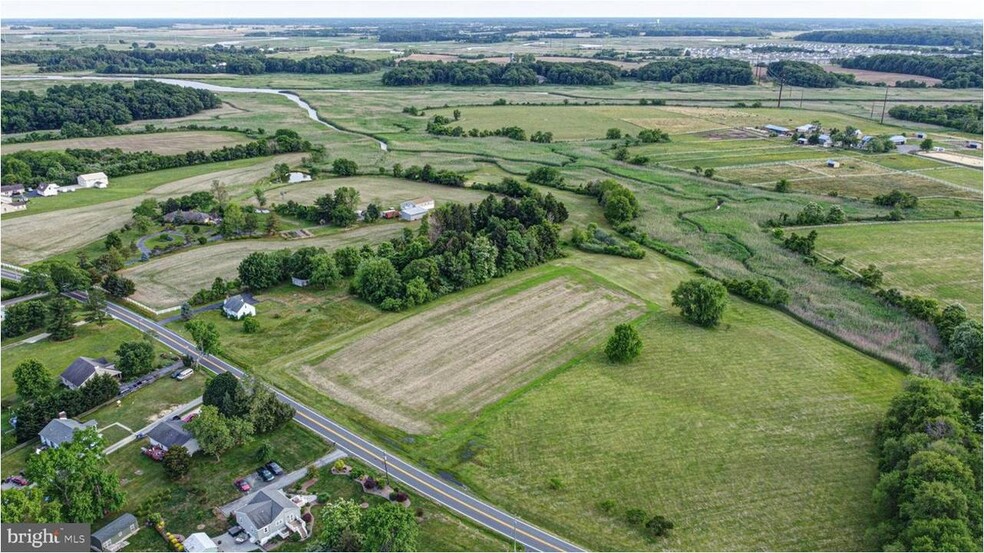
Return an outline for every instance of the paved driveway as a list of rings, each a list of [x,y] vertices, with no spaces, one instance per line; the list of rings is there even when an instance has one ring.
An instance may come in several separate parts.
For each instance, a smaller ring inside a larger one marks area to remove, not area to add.
[[[246,504],[258,491],[266,489],[273,491],[274,490],[287,488],[306,477],[309,465],[302,468],[275,478],[274,480],[265,483],[261,481],[255,471],[245,478],[250,484],[252,490],[238,499],[221,507],[221,512],[228,517],[237,509]],[[334,462],[338,459],[347,457],[346,453],[337,449],[317,460],[313,464],[320,468]]]

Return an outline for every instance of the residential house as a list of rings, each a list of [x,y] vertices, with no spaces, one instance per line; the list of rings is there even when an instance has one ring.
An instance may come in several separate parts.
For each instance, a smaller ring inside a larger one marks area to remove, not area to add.
[[[212,215],[195,210],[177,210],[168,213],[163,216],[163,222],[171,224],[185,224],[212,225],[217,223],[216,219],[212,217]]]
[[[901,135],[894,135],[889,138],[889,142],[890,140],[895,146],[906,145],[906,137]]]
[[[262,489],[246,504],[234,512],[237,524],[243,528],[253,542],[262,546],[275,536],[288,537],[292,531],[298,532],[302,538],[307,538],[307,528],[301,517],[300,508],[287,498],[282,490],[267,491]]]
[[[28,205],[27,201],[17,200],[7,197],[0,197],[0,213],[7,213],[21,211],[27,209]]]
[[[0,186],[0,197],[7,198],[11,198],[25,194],[25,189],[24,185],[20,184],[12,184],[10,185],[4,185]]]
[[[189,431],[185,429],[185,422],[181,420],[167,420],[156,425],[147,433],[147,437],[152,445],[160,447],[166,451],[172,447],[179,445],[184,446],[187,450],[189,454],[193,454],[199,450],[200,446],[197,440]]]
[[[42,183],[35,188],[35,192],[39,195],[45,197],[49,197],[57,195],[61,187],[54,183]]]
[[[63,444],[72,440],[76,431],[84,429],[97,427],[97,421],[91,420],[85,423],[79,423],[78,421],[66,417],[64,412],[60,412],[59,418],[51,420],[39,433],[39,438],[43,445],[52,448],[56,448]]]
[[[829,147],[833,146],[833,142],[831,136],[828,134],[820,134],[818,137],[820,146],[821,145],[824,147]]]
[[[127,544],[126,539],[140,530],[141,525],[136,517],[132,514],[128,513],[124,514],[98,530],[91,533],[90,545],[93,551],[117,551]]]
[[[121,379],[121,372],[115,369],[115,365],[103,357],[99,358],[78,357],[61,373],[60,380],[65,386],[71,389],[76,389],[80,388],[91,379],[98,375],[106,374],[118,379]]]
[[[182,543],[184,550],[190,553],[213,553],[218,551],[218,547],[206,533],[202,532],[197,532],[186,537]]]
[[[108,176],[102,172],[98,172],[96,173],[77,175],[77,186],[80,188],[107,188],[108,184]]]
[[[226,298],[223,304],[223,312],[230,318],[238,320],[248,316],[256,316],[256,307],[240,294]]]

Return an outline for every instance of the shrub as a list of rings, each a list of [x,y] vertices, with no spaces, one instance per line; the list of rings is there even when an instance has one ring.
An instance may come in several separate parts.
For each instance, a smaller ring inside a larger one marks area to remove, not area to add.
[[[630,509],[626,511],[625,518],[628,523],[634,525],[642,525],[646,520],[647,515],[646,512],[640,509]]]
[[[615,327],[613,335],[609,339],[606,345],[605,350],[606,355],[610,361],[618,363],[624,363],[633,359],[638,356],[642,348],[642,342],[638,332],[635,328],[628,324],[620,324]]]
[[[557,477],[552,477],[548,482],[548,487],[553,490],[558,490],[563,489],[564,485],[561,479]]]
[[[599,511],[608,514],[612,514],[617,507],[616,501],[612,499],[608,499],[598,503],[597,507]]]
[[[663,537],[674,527],[673,523],[661,515],[655,515],[648,520],[645,525],[646,528],[653,537]]]

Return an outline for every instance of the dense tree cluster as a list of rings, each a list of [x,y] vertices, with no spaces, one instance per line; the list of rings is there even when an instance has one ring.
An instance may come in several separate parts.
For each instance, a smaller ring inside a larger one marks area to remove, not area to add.
[[[950,105],[938,107],[921,105],[917,106],[901,104],[889,108],[889,115],[896,119],[939,125],[959,130],[965,132],[980,135],[984,130],[982,123],[983,110],[981,105],[966,104]]]
[[[422,166],[412,165],[404,169],[401,165],[397,164],[392,167],[392,173],[394,177],[417,181],[456,187],[463,187],[466,179],[464,175],[455,171],[446,169],[434,169],[429,163]]]
[[[981,31],[979,26],[922,26],[918,27],[897,27],[837,30],[827,30],[811,31],[797,35],[794,40],[831,43],[879,44],[894,44],[940,46],[967,46],[980,49],[982,44]]]
[[[448,62],[404,62],[383,74],[382,83],[389,86],[413,86],[433,84],[447,84],[459,86],[483,86],[492,85],[515,86],[529,86],[538,84],[541,79],[552,84],[590,86],[613,84],[622,75],[622,70],[613,64],[601,62],[568,63],[542,61],[530,62],[515,62],[502,65],[485,61],[473,62],[460,61]]]
[[[314,549],[326,551],[416,551],[419,539],[419,524],[412,511],[396,503],[390,502],[382,503],[364,510],[356,503],[348,499],[340,498],[326,504],[321,512],[318,528],[320,529]]]
[[[34,439],[44,426],[53,419],[57,418],[59,413],[63,411],[71,418],[99,406],[119,395],[119,382],[110,375],[99,375],[94,377],[79,389],[51,388],[51,392],[33,400],[19,404],[16,408],[17,423],[16,430],[17,441],[21,442]]]
[[[815,88],[834,88],[840,83],[837,74],[825,71],[821,66],[811,63],[801,61],[783,60],[769,63],[767,69],[767,74],[770,79],[792,86]]]
[[[926,76],[941,79],[943,88],[980,88],[984,79],[981,55],[962,57],[941,56],[937,55],[931,56],[912,54],[879,54],[870,56],[858,56],[834,61],[845,68],[900,73]]]
[[[637,69],[633,73],[638,80],[679,83],[706,83],[736,85],[750,85],[754,83],[752,70],[750,65],[744,61],[722,58],[692,58],[687,57],[655,61]]]
[[[908,192],[902,191],[894,188],[890,193],[873,197],[873,203],[888,207],[906,209],[915,208],[918,204],[918,197]]]
[[[981,549],[982,514],[981,449],[981,422],[982,408],[980,382],[973,387],[920,378],[907,380],[903,391],[893,399],[884,420],[880,423],[877,434],[880,478],[873,494],[880,522],[868,532],[880,549],[888,551],[973,551]]]
[[[792,251],[807,256],[812,256],[815,249],[816,241],[818,234],[815,230],[811,230],[809,234],[805,235],[799,235],[794,232],[782,240],[783,246]]]
[[[287,216],[318,224],[330,224],[341,227],[349,226],[355,223],[357,218],[356,209],[359,202],[359,191],[350,187],[340,187],[331,192],[316,199],[313,205],[306,205],[290,200],[284,204],[278,204],[273,207],[276,213]]]
[[[616,227],[637,217],[640,211],[639,203],[634,194],[626,187],[611,179],[607,179],[599,181],[593,181],[584,188],[588,194],[597,198],[598,203],[603,207],[606,220],[612,225]]]
[[[18,303],[5,308],[5,317],[0,332],[3,338],[18,336],[34,330],[39,330],[45,326],[47,314],[47,306],[45,302],[39,299]]]
[[[728,290],[728,291],[751,301],[765,305],[776,306],[786,305],[790,298],[789,292],[778,286],[774,286],[770,281],[760,278],[754,279],[724,279],[722,282]]]
[[[67,125],[86,127],[95,126],[97,131],[107,125],[120,125],[136,120],[159,119],[188,116],[221,105],[220,99],[210,91],[177,86],[149,80],[137,80],[131,88],[120,84],[107,85],[93,84],[54,85],[43,96],[31,91],[3,91],[0,95],[0,127],[4,133],[16,133],[40,130],[61,129]]]
[[[223,373],[211,379],[207,384],[203,396],[203,404],[215,407],[222,416],[233,418],[244,418],[248,420],[256,434],[265,434],[281,428],[293,418],[295,411],[293,407],[277,398],[270,389],[253,379],[242,381],[229,373]]]
[[[622,242],[600,228],[594,223],[590,223],[586,228],[576,227],[572,229],[571,244],[582,251],[618,256],[633,259],[641,259],[645,257],[645,250],[635,241]]]
[[[245,75],[276,72],[325,74],[346,73],[365,73],[374,71],[381,67],[381,62],[334,54],[326,56],[321,55],[302,59],[294,59],[268,56],[258,48],[213,47],[192,50],[184,49],[161,49],[137,48],[130,50],[111,50],[101,47],[49,50],[28,50],[13,52],[4,56],[3,64],[38,64],[40,72],[63,72],[89,70],[105,74],[121,74],[228,73]]]
[[[706,278],[698,278],[682,282],[672,293],[672,305],[679,308],[683,317],[694,324],[708,328],[716,326],[719,322],[728,304],[728,292],[725,286],[719,282]]]
[[[312,148],[310,142],[303,140],[294,130],[280,129],[271,137],[233,146],[226,146],[208,153],[200,150],[168,155],[151,152],[127,152],[114,148],[98,150],[82,149],[68,149],[64,151],[48,151],[24,150],[5,155],[0,160],[4,183],[38,184],[44,182],[53,182],[61,184],[74,184],[78,174],[96,171],[102,171],[110,177],[116,177],[171,168],[273,155],[280,153],[306,151]]]

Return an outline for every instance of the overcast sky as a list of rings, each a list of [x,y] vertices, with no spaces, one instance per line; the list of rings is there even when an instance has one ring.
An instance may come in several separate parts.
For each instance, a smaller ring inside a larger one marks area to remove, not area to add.
[[[783,17],[832,18],[984,19],[984,2],[963,0],[742,0],[720,1],[641,0],[631,1],[531,0],[527,1],[471,0],[424,1],[418,0],[354,0],[344,1],[266,0],[262,1],[244,0],[2,0],[1,18],[169,18],[384,17]]]

